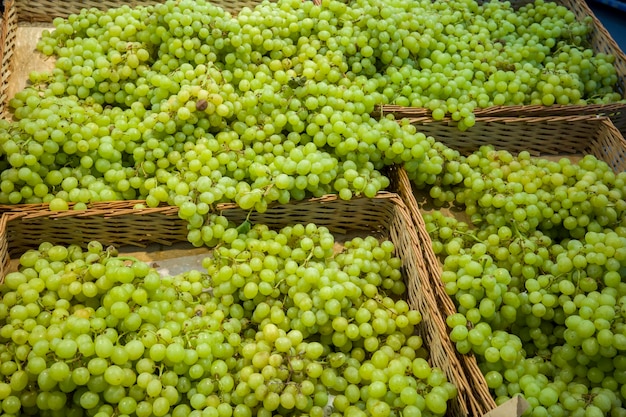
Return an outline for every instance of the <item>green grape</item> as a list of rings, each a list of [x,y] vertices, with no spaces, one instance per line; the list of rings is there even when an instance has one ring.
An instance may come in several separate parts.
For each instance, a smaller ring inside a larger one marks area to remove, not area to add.
[[[508,3],[381,2],[377,0],[316,4],[291,0],[266,3],[231,14],[205,1],[171,0],[158,5],[85,10],[54,22],[55,30],[45,32],[36,48],[55,59],[54,70],[29,74],[30,84],[9,102],[13,120],[0,122],[0,144],[5,162],[0,178],[0,203],[48,203],[50,210],[86,209],[91,202],[142,199],[140,206],[174,205],[188,225],[188,240],[195,246],[219,247],[219,257],[206,262],[207,279],[193,274],[162,279],[146,265],[127,267],[102,258],[103,248],[95,243],[87,250],[97,256],[82,265],[61,247],[46,247],[22,257],[23,275],[7,275],[1,337],[15,346],[23,363],[27,343],[42,351],[25,367],[47,390],[34,401],[52,408],[68,408],[54,389],[69,390],[71,383],[94,390],[95,398],[80,390],[74,402],[95,413],[114,413],[99,403],[125,404],[119,412],[141,416],[192,414],[183,397],[201,386],[209,415],[217,416],[264,414],[282,407],[318,416],[330,392],[335,392],[339,412],[357,415],[445,413],[448,394],[441,391],[437,373],[419,361],[413,375],[395,364],[385,382],[368,365],[386,363],[382,356],[364,356],[384,351],[390,364],[403,352],[417,358],[422,339],[400,342],[421,323],[421,313],[391,303],[406,291],[392,243],[355,239],[334,255],[334,238],[327,230],[299,227],[278,232],[233,224],[213,211],[220,203],[234,202],[245,210],[263,212],[271,205],[334,193],[343,199],[372,198],[391,184],[384,171],[391,165],[403,166],[416,187],[426,189],[437,206],[453,203],[464,207],[471,223],[454,222],[436,214],[427,221],[437,254],[442,257],[445,290],[457,304],[464,321],[450,320],[451,337],[463,352],[474,351],[485,371],[537,375],[539,366],[554,381],[563,370],[547,358],[565,350],[579,378],[597,388],[606,375],[618,379],[617,365],[625,344],[618,308],[623,293],[624,243],[624,177],[590,155],[575,164],[565,160],[550,162],[484,147],[467,157],[428,137],[408,121],[374,115],[377,105],[393,104],[422,107],[465,130],[475,125],[474,109],[494,105],[604,103],[620,99],[613,56],[591,51],[585,43],[592,28],[590,19],[579,20],[565,7],[539,1],[517,8]],[[537,378],[522,389],[491,375],[491,384],[499,399],[524,391],[539,415],[566,409],[562,389]],[[371,401],[356,395],[346,379],[313,361],[343,362],[334,353],[364,351],[353,367],[369,378],[355,383],[373,387]],[[261,377],[248,393],[227,375],[240,371],[236,353],[244,350]],[[141,382],[152,394],[147,402],[133,383],[139,360],[143,374],[164,366],[179,376],[177,383],[162,377]],[[319,396],[294,391],[305,369],[320,389]],[[292,357],[312,335],[325,342],[300,357]],[[413,396],[402,386],[416,387],[421,376],[429,389]],[[69,368],[39,360],[50,354],[73,365]],[[17,373],[15,358],[2,365],[7,374]],[[401,409],[392,397],[404,393],[407,406]],[[288,376],[279,361],[293,366]],[[207,377],[217,370],[219,384]],[[12,385],[22,387],[22,373]]]
[[[34,376],[41,390],[35,405],[41,410],[68,410],[66,392],[83,408],[103,413],[111,407],[139,415],[174,413],[187,416],[192,410],[213,406],[222,412],[244,414],[279,407],[313,412],[314,404],[326,405],[330,391],[341,393],[336,407],[348,409],[350,398],[359,398],[362,387],[369,387],[371,399],[406,393],[406,389],[422,383],[431,394],[431,406],[437,413],[447,410],[446,402],[456,396],[456,389],[440,390],[448,383],[443,373],[425,360],[412,364],[408,357],[416,358],[416,350],[423,349],[421,336],[407,337],[421,321],[421,314],[404,301],[396,301],[371,282],[388,282],[389,291],[405,292],[400,259],[394,256],[395,246],[389,241],[370,236],[346,241],[340,254],[335,252],[335,238],[326,227],[298,224],[274,231],[263,225],[250,223],[244,228],[234,228],[225,217],[213,215],[213,224],[232,234],[202,264],[209,275],[195,270],[171,277],[162,277],[141,261],[118,258],[116,250],[91,241],[85,251],[75,246],[65,247],[45,244],[22,255],[20,272],[11,273],[6,284],[23,289],[32,284],[36,296],[46,285],[23,273],[33,265],[43,274],[53,266],[59,271],[89,271],[112,282],[97,289],[89,308],[69,293],[53,302],[52,316],[66,316],[66,328],[62,330],[54,319],[31,329],[41,336],[47,330],[52,340],[42,339],[35,343],[26,370],[20,371],[14,361],[3,361],[2,372],[12,374],[4,401],[13,392],[24,391]],[[14,320],[27,320],[32,300],[5,298]],[[182,339],[183,331],[197,336],[197,341],[190,345]],[[49,363],[42,357],[51,352],[64,360]],[[426,403],[415,398],[411,407],[426,411]],[[29,352],[18,346],[14,353],[25,360]],[[133,316],[142,332],[128,331]],[[354,266],[369,271],[366,276],[354,275]],[[356,319],[357,313],[366,334],[350,322]],[[379,373],[388,366],[391,373],[388,380]],[[305,279],[285,279],[289,271]],[[240,283],[232,282],[236,272],[243,275]],[[261,290],[269,283],[270,291],[262,295]],[[351,352],[354,342],[363,345]],[[246,358],[246,364],[232,358]],[[300,325],[310,319],[311,326]],[[211,293],[202,290],[213,286]],[[365,351],[373,352],[370,360]]]
[[[594,215],[591,200],[597,198],[581,191],[594,183],[604,196],[616,184],[608,167],[588,155],[576,166],[566,159],[556,162],[532,158],[525,151],[516,156],[506,152],[485,147],[466,157],[459,157],[448,151],[447,156],[465,164],[464,181],[442,183],[432,197],[440,199],[446,189],[450,189],[457,201],[473,219],[473,227],[437,211],[425,215],[428,232],[440,248],[439,254],[443,267],[442,280],[465,320],[453,315],[448,318],[452,339],[461,353],[473,352],[478,356],[479,364],[497,401],[503,401],[520,392],[531,402],[532,413],[544,414],[583,411],[583,403],[562,395],[562,385],[545,385],[572,381],[576,375],[592,387],[599,387],[606,375],[614,375],[617,368],[603,357],[620,356],[615,346],[615,336],[608,328],[622,325],[613,313],[614,295],[618,294],[617,277],[605,266],[614,253],[605,242],[617,243],[616,231],[609,227],[603,231],[592,226]],[[557,222],[551,216],[549,228],[541,215],[553,216],[556,209],[562,221]],[[487,198],[476,192],[488,191],[500,197]],[[601,287],[607,273],[612,289]],[[600,185],[594,180],[600,176],[610,181]],[[544,175],[551,181],[531,181]],[[500,168],[510,173],[503,179]],[[472,321],[473,328],[468,330],[466,320]],[[531,224],[528,219],[539,218]]]

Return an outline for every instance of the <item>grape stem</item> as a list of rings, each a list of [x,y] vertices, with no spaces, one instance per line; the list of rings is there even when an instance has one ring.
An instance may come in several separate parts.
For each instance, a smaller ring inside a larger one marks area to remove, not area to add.
[[[456,230],[452,233],[454,233],[454,237],[469,237],[473,239],[475,241],[479,243],[484,243],[484,241],[480,239],[472,232],[468,231],[465,232],[463,231]],[[441,227],[437,226],[436,228],[432,230],[432,234],[433,233],[440,231]],[[429,233],[431,233],[430,230]]]
[[[382,308],[392,313],[392,318],[396,318],[398,315],[397,311],[396,311],[385,305],[384,304],[380,299],[380,295],[378,293],[377,296],[373,298]]]
[[[136,261],[136,263],[143,262],[138,259],[134,257],[130,256],[116,256],[115,259],[118,259],[122,261],[131,261],[135,263]]]

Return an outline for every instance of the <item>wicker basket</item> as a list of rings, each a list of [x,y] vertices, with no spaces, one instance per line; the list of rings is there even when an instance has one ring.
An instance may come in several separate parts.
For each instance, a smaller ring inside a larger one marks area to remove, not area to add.
[[[52,27],[52,20],[57,17],[66,17],[74,13],[78,13],[85,8],[96,8],[104,10],[125,5],[133,7],[141,5],[147,6],[162,3],[164,0],[74,0],[61,2],[53,0],[4,0],[5,11],[0,23],[0,117],[10,118],[8,111],[8,100],[18,91],[24,87],[24,82],[28,77],[28,73],[32,70],[52,70],[51,60],[45,58],[33,49],[37,39],[28,39],[29,36],[38,38],[42,29]],[[212,4],[219,6],[234,15],[245,7],[253,8],[263,0],[211,0]],[[18,35],[18,28],[40,28],[32,34],[26,35],[26,39],[19,39],[23,35]],[[20,50],[18,55],[25,55],[20,62],[16,62],[17,49],[25,47],[29,50]],[[37,54],[36,59],[32,63],[28,59],[30,54]]]
[[[567,157],[574,158],[590,154],[608,163],[616,173],[626,171],[626,140],[613,123],[610,118],[590,115],[576,116],[530,117],[525,118],[505,117],[494,117],[478,118],[475,126],[465,131],[460,131],[451,123],[444,121],[433,121],[429,118],[408,118],[411,122],[417,125],[419,131],[466,155],[475,151],[484,145],[491,145],[498,149],[507,150],[516,154],[522,151],[529,151],[533,157]]]
[[[394,180],[392,186],[398,190],[398,194],[409,211],[412,219],[414,229],[418,236],[418,240],[421,244],[421,253],[424,259],[425,264],[432,268],[427,275],[432,278],[429,285],[435,293],[439,309],[444,318],[458,312],[451,297],[447,295],[444,285],[441,279],[441,264],[432,247],[432,241],[426,227],[426,225],[421,213],[421,209],[414,194],[411,182],[406,172],[403,168],[394,167],[395,174],[390,177]],[[462,355],[455,351],[455,354],[464,370],[464,374],[474,381],[483,381],[484,377],[478,365],[477,359],[473,353]],[[482,386],[476,388],[481,390],[481,399],[488,396],[492,407],[495,407],[495,403],[490,394],[489,389]],[[482,393],[483,389],[487,389],[486,393]]]
[[[127,4],[131,6],[155,4],[160,0],[76,0],[61,2],[53,0],[5,0],[5,13],[0,26],[0,116],[8,117],[7,110],[7,102],[12,94],[8,93],[12,72],[17,71],[12,64],[17,41],[17,27],[24,25],[50,25],[54,17],[65,17],[84,8],[94,7],[104,9]],[[577,105],[555,105],[548,107],[539,105],[517,106],[494,106],[483,109],[475,109],[476,117],[491,117],[573,115],[589,114],[610,116],[620,131],[626,134],[626,104],[619,103],[609,104]],[[626,99],[626,56],[599,20],[595,16],[584,0],[555,0],[555,2],[564,6],[573,11],[579,21],[588,16],[593,17],[593,29],[589,41],[594,51],[612,54],[616,57],[615,64],[618,76],[618,90]],[[381,113],[395,114],[399,117],[430,117],[430,111],[424,108],[414,108],[391,105],[384,105]],[[234,14],[245,6],[252,7],[262,0],[211,0],[215,4]],[[528,3],[532,0],[512,0],[511,2],[516,8]]]
[[[604,115],[610,116],[615,125],[622,133],[626,135],[626,103],[611,103],[609,104],[572,105],[556,105],[548,106],[536,105],[514,106],[493,106],[474,110],[475,118],[486,117],[516,117],[523,116],[527,117],[550,116]],[[552,0],[557,4],[565,6],[574,13],[579,21],[587,16],[591,16],[593,20],[593,28],[589,36],[589,44],[596,53],[600,52],[615,55],[614,65],[616,69],[618,80],[617,85],[619,93],[626,99],[626,54],[621,49],[601,22],[593,13],[584,0]],[[430,117],[430,110],[423,108],[415,108],[392,105],[384,105],[381,111],[386,114],[394,114],[399,117]],[[509,0],[513,7],[518,8],[533,1],[532,0]]]
[[[422,312],[423,320],[420,331],[431,354],[431,364],[445,370],[448,377],[459,389],[459,396],[449,407],[448,416],[479,416],[495,407],[482,374],[466,374],[452,343],[448,337],[445,322],[431,286],[432,279],[428,271],[432,269],[426,264],[432,259],[424,256],[430,248],[420,240],[424,235],[424,231],[415,231],[409,211],[397,194],[382,193],[372,199],[362,198],[344,202],[335,196],[329,196],[273,207],[263,214],[254,213],[251,217],[252,222],[263,223],[274,228],[300,222],[312,222],[329,228],[332,232],[346,234],[373,234],[389,237],[396,246],[397,255],[402,258],[408,290],[407,298],[411,306]],[[161,207],[154,209],[133,210],[134,201],[116,203],[94,203],[87,211],[50,212],[43,205],[37,209],[3,213],[0,222],[0,254],[3,260],[1,277],[4,277],[9,266],[10,257],[16,257],[28,249],[35,247],[42,241],[64,244],[71,243],[85,245],[92,240],[98,240],[105,244],[143,246],[155,242],[166,245],[186,241],[186,224],[176,216],[177,207]],[[242,222],[248,214],[230,204],[219,207],[220,212],[234,222]]]
[[[0,26],[0,117],[4,117],[5,108],[6,104],[9,99],[8,94],[10,78],[11,78],[11,64],[14,53],[16,40],[17,12],[13,4],[13,0],[6,0],[5,7]]]
[[[418,129],[466,155],[485,145],[492,145],[497,149],[505,149],[513,153],[528,151],[534,156],[549,157],[579,157],[589,153],[610,164],[615,172],[626,171],[626,141],[608,117],[584,116],[552,117],[506,118],[483,118],[477,119],[476,127],[464,132],[445,122],[434,122],[429,118],[417,118],[412,121],[418,125]],[[422,245],[421,251],[427,265],[432,268],[428,274],[434,279],[429,284],[435,293],[440,310],[445,317],[457,312],[454,302],[446,292],[441,276],[441,265],[432,248],[432,241],[427,231],[422,215],[426,208],[423,193],[415,190],[405,170],[396,167],[389,176],[392,181],[391,187],[402,199],[410,212],[415,230]],[[474,354],[459,357],[467,375],[471,375],[474,380],[479,380],[481,374]],[[459,217],[463,214],[455,211]]]

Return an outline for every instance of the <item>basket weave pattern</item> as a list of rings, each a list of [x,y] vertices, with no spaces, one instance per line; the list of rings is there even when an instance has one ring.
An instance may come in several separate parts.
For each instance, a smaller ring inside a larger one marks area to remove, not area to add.
[[[83,9],[95,8],[105,10],[125,5],[132,7],[152,5],[162,3],[162,0],[76,0],[69,2],[61,2],[53,0],[20,0],[15,4],[20,22],[51,22],[53,17],[61,17],[65,18],[71,14],[77,14]],[[211,0],[211,3],[222,8],[231,13],[236,13],[244,7],[253,7],[261,1],[258,0]]]
[[[420,250],[425,265],[429,270],[428,275],[431,279],[428,286],[434,290],[439,310],[445,318],[457,312],[456,306],[445,290],[441,277],[441,270],[440,263],[432,248],[432,241],[427,230],[412,188],[411,182],[405,170],[396,168],[393,176],[394,186],[410,213],[417,238],[421,245]],[[476,399],[482,402],[480,406],[487,410],[492,410],[496,406],[477,361],[476,357],[471,353],[463,355],[455,352],[469,380],[475,382],[473,388]]]
[[[419,331],[430,351],[432,365],[442,369],[459,390],[459,397],[451,403],[448,416],[481,415],[495,407],[488,392],[484,394],[478,387],[486,384],[482,375],[476,380],[469,379],[448,336],[444,318],[431,285],[433,279],[430,275],[428,246],[420,241],[425,231],[416,231],[410,211],[399,196],[393,193],[382,193],[372,199],[362,198],[344,201],[333,195],[272,207],[265,213],[253,213],[251,221],[265,224],[272,228],[280,228],[293,223],[315,223],[319,226],[325,226],[335,233],[352,233],[359,232],[389,237],[395,243],[396,253],[403,261],[403,269],[408,289],[407,300],[412,308],[418,309],[423,314],[423,321]],[[151,243],[171,244],[186,240],[186,223],[177,217],[177,207],[162,207],[151,209],[134,209],[135,202],[95,203],[86,211],[52,212],[41,206],[4,213],[0,218],[0,255],[3,259],[1,277],[5,277],[11,257],[16,257],[45,240],[61,244],[75,243],[84,246],[91,240],[98,240],[105,244],[141,246]],[[231,204],[225,204],[216,209],[234,223],[243,221],[248,213]]]
[[[461,131],[454,125],[445,121],[436,122],[429,118],[419,117],[408,118],[412,123],[416,124],[419,131],[466,155],[478,150],[482,145],[490,145],[497,149],[507,150],[515,154],[527,150],[532,156],[541,157],[582,155],[589,154],[608,163],[616,173],[626,171],[626,140],[608,117],[583,116],[563,116],[545,117],[509,118],[495,117],[477,119],[476,125],[466,131]]]
[[[9,99],[7,95],[12,69],[11,63],[14,54],[17,32],[17,11],[14,5],[14,0],[7,0],[4,5],[5,9],[0,24],[0,117],[9,117],[3,113],[6,111],[5,106]]]

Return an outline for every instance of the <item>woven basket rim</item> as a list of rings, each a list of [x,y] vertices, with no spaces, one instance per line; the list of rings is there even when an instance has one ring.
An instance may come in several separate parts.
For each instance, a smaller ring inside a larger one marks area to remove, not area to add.
[[[499,124],[518,124],[537,125],[555,123],[578,123],[582,122],[599,123],[609,123],[614,124],[610,116],[599,114],[567,114],[565,115],[548,115],[514,116],[509,115],[503,116],[476,116],[475,120],[477,124],[488,124],[492,123]],[[414,123],[428,124],[449,123],[449,124],[456,123],[451,117],[447,116],[440,120],[435,120],[431,117],[427,116],[421,116],[417,114],[413,116],[409,115],[403,117]],[[402,117],[397,119],[401,121]]]
[[[113,216],[132,214],[140,215],[157,213],[172,214],[177,214],[178,207],[164,203],[156,207],[145,207],[145,200],[118,200],[114,201],[100,201],[87,204],[87,210],[73,210],[72,207],[77,203],[68,203],[70,210],[50,211],[48,203],[32,204],[0,205],[0,213],[26,219],[44,216],[52,218],[72,216],[79,217],[98,216],[103,215],[108,217]],[[286,204],[293,205],[298,205],[316,203],[328,203],[342,199],[336,194],[327,194],[319,197],[313,197],[298,201],[292,201]],[[386,199],[396,199],[404,205],[397,193],[389,191],[380,191],[376,196],[369,198],[364,196],[354,197],[351,201],[359,200],[363,201],[371,199],[375,200]],[[225,210],[238,209],[238,204],[229,202],[216,204],[212,211],[218,213]],[[276,203],[267,206],[271,208],[285,205],[284,204]],[[142,204],[141,208],[134,207]]]

